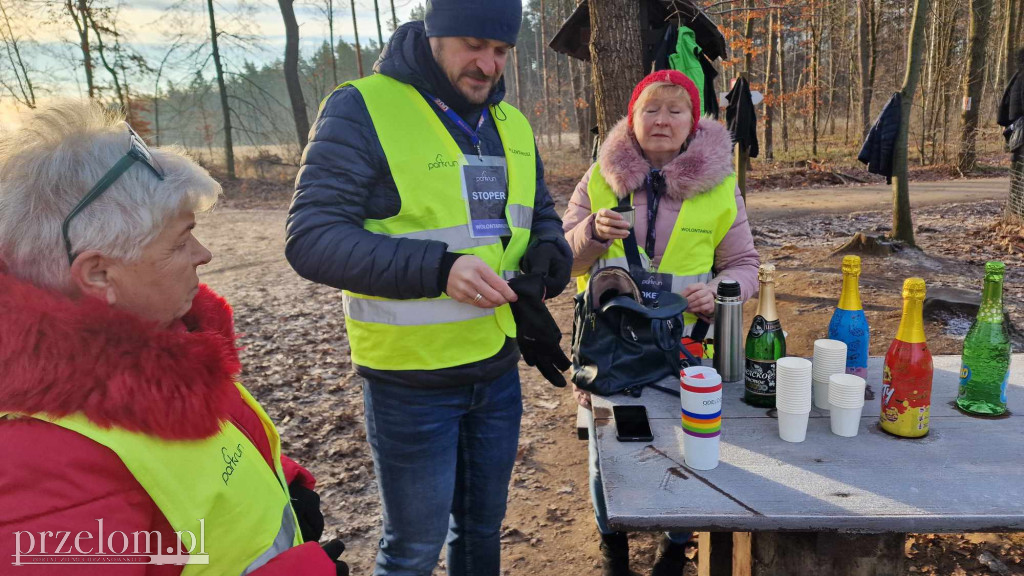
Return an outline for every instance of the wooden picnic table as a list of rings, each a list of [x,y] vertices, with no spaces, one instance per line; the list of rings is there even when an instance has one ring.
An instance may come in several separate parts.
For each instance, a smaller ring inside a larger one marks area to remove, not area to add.
[[[774,411],[742,403],[743,383],[726,384],[723,391],[723,416],[720,465],[711,471],[692,471],[683,461],[679,398],[647,388],[639,399],[625,395],[593,398],[595,434],[610,527],[623,531],[688,530],[716,533],[711,549],[728,548],[734,542],[751,547],[752,568],[745,568],[744,551],[731,550],[731,567],[741,574],[901,574],[904,533],[1024,531],[1024,353],[1013,356],[1008,388],[1009,414],[995,418],[970,417],[955,408],[961,357],[936,355],[929,434],[921,439],[897,438],[881,431],[878,425],[880,400],[866,401],[857,437],[839,437],[830,432],[828,412],[812,408],[805,442],[791,443],[780,440]],[[654,437],[652,442],[621,443],[615,438],[612,405],[643,404],[647,409]],[[868,381],[878,395],[881,389],[882,358],[870,358]],[[710,559],[719,569],[708,572],[706,563],[701,573],[728,574],[729,558]],[[677,388],[677,378],[661,384]],[[752,539],[728,533],[754,533]]]

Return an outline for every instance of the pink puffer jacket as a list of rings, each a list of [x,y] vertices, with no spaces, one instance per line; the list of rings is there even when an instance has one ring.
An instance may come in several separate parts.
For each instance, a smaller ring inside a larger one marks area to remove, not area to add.
[[[709,191],[733,172],[730,135],[725,127],[713,120],[705,119],[700,122],[693,138],[686,150],[661,169],[666,182],[666,193],[659,205],[656,223],[656,242],[653,264],[660,263],[684,200]],[[743,200],[737,187],[736,193],[737,215],[732,226],[715,250],[714,265],[717,274],[711,285],[713,290],[723,278],[731,278],[739,283],[744,301],[756,295],[758,290],[757,271],[761,261],[754,245]],[[598,155],[601,173],[620,199],[642,187],[651,167],[643,155],[631,129],[623,118],[610,132]],[[577,185],[563,218],[563,229],[574,254],[573,276],[578,276],[587,272],[594,263],[611,246],[611,241],[601,241],[594,236],[594,221],[587,189],[593,165]],[[635,194],[633,201],[637,216],[634,227],[638,239],[646,238],[647,231],[646,211],[647,205],[646,194]]]

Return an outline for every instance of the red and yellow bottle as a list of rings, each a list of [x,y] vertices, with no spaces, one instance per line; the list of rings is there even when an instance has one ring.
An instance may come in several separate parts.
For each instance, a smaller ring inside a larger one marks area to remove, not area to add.
[[[903,291],[904,307],[897,335],[886,355],[883,368],[880,425],[883,430],[893,435],[910,438],[924,437],[929,431],[930,406],[933,372],[932,357],[927,347],[923,322],[923,304],[926,289],[924,279],[910,278],[904,281]]]

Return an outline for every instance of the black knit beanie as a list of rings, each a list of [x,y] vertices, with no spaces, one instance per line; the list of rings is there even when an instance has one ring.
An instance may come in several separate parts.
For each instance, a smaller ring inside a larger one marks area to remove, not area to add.
[[[497,40],[515,46],[518,37],[522,20],[522,0],[427,0],[424,20],[427,37],[438,37],[455,36]]]

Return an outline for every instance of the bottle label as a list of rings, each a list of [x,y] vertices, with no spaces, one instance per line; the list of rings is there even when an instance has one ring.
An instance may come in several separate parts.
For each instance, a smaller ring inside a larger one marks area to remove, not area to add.
[[[760,361],[747,358],[745,366],[745,387],[748,392],[752,394],[766,396],[773,396],[776,392],[776,369],[777,363],[774,361]]]
[[[781,324],[780,320],[767,321],[762,316],[758,315],[753,320],[749,334],[749,337],[757,338],[770,331],[776,331],[781,332]]]
[[[883,429],[898,436],[915,437],[921,436],[928,432],[930,416],[930,401],[932,372],[929,365],[927,370],[917,366],[912,367],[899,360],[895,360],[895,365],[891,364],[892,360],[887,356],[883,369],[880,422]]]
[[[970,382],[972,376],[972,372],[969,366],[963,363],[960,373],[958,396],[962,397],[966,395],[968,385]]]

